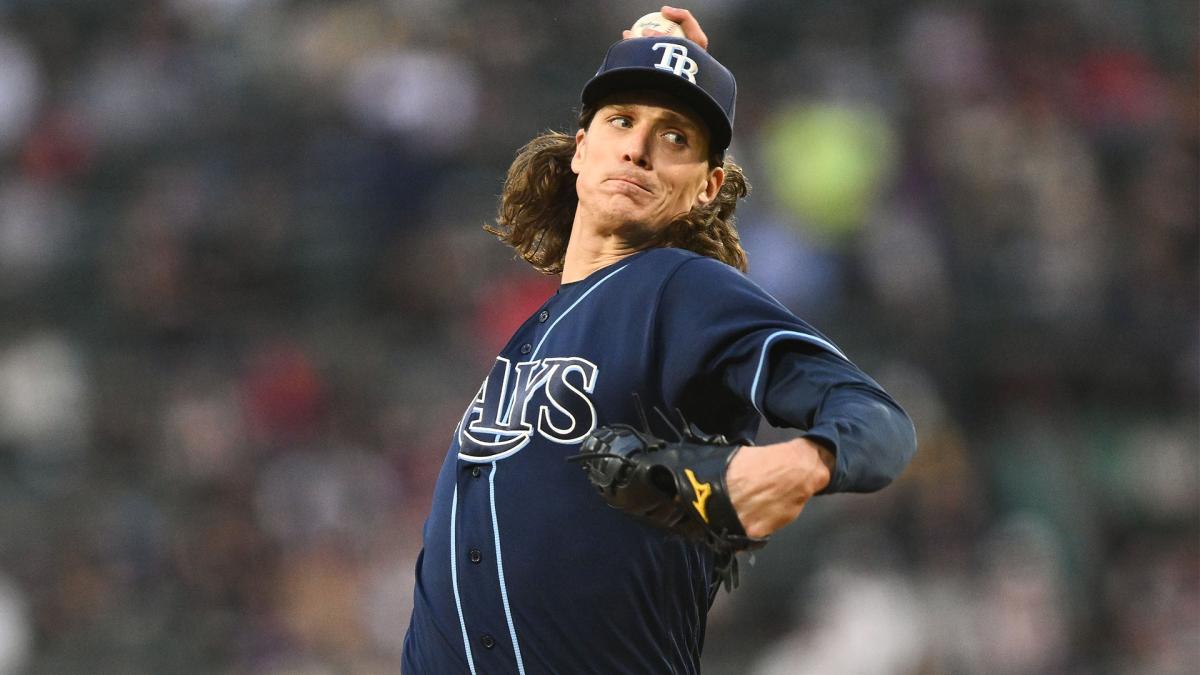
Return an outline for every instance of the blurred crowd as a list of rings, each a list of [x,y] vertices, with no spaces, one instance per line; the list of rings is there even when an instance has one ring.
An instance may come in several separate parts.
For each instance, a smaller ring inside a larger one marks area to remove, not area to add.
[[[556,287],[484,232],[514,150],[545,128],[571,130],[579,90],[619,31],[654,6],[632,3],[447,0],[10,0],[0,3],[0,673],[395,673],[411,604],[412,573],[433,483],[454,426],[507,336]],[[690,5],[740,86],[733,154],[755,186],[739,215],[752,278],[829,335],[906,406],[916,421],[921,450],[904,477],[879,495],[819,498],[745,568],[743,588],[719,598],[711,616],[705,672],[774,674],[1084,673],[1154,675],[1192,674],[1200,661],[1198,180],[1197,5],[1189,0],[699,0]]]

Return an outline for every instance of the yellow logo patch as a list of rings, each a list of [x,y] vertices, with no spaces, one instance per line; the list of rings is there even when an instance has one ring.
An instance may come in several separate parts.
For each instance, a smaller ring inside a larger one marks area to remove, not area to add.
[[[706,524],[709,521],[706,511],[706,503],[712,491],[711,483],[700,483],[697,479],[693,471],[685,468],[684,472],[690,483],[696,495],[696,499],[692,503],[692,504]]]

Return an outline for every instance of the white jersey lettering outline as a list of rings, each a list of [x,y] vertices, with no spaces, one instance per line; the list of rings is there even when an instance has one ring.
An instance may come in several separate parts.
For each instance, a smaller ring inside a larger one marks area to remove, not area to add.
[[[535,432],[553,443],[568,444],[579,442],[597,426],[597,413],[591,398],[599,373],[598,365],[580,357],[548,357],[514,364],[504,357],[497,357],[492,373],[486,378],[465,412],[458,428],[459,459],[475,462],[491,462],[514,454],[526,446]],[[546,399],[533,410],[534,423],[530,422],[530,404],[539,393]],[[504,372],[499,385],[488,386],[501,367]],[[555,423],[553,416],[563,416],[559,423]],[[463,452],[467,448],[474,449],[474,453]],[[509,378],[514,370],[517,376]]]

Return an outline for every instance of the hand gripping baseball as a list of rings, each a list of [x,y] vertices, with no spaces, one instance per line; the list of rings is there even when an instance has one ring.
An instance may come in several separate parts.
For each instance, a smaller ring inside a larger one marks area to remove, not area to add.
[[[680,432],[656,409],[679,438],[671,443],[651,434],[643,413],[643,431],[621,423],[595,429],[582,443],[580,454],[566,458],[581,463],[590,481],[609,505],[672,533],[707,546],[715,552],[718,574],[728,590],[738,585],[736,552],[764,547],[768,539],[747,536],[728,495],[725,473],[730,461],[744,443],[731,443],[723,436],[705,434],[680,416],[684,432]]]

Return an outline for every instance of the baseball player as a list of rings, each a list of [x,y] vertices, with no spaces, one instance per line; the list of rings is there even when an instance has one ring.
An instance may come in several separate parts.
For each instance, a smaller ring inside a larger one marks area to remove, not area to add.
[[[735,77],[694,40],[704,40],[693,18],[674,12],[689,38],[635,37],[614,43],[582,92],[582,114],[576,134],[543,134],[521,150],[509,172],[495,233],[541,271],[561,274],[561,287],[512,335],[461,417],[439,476],[417,566],[412,618],[402,657],[405,673],[697,673],[707,613],[722,583],[736,582],[736,553],[763,545],[770,534],[796,518],[807,500],[818,493],[877,490],[892,481],[915,452],[915,430],[903,410],[835,345],[744,276],[745,258],[733,227],[733,211],[747,186],[739,168],[724,156],[734,130]],[[789,442],[760,446],[750,444],[761,418],[799,431]]]

